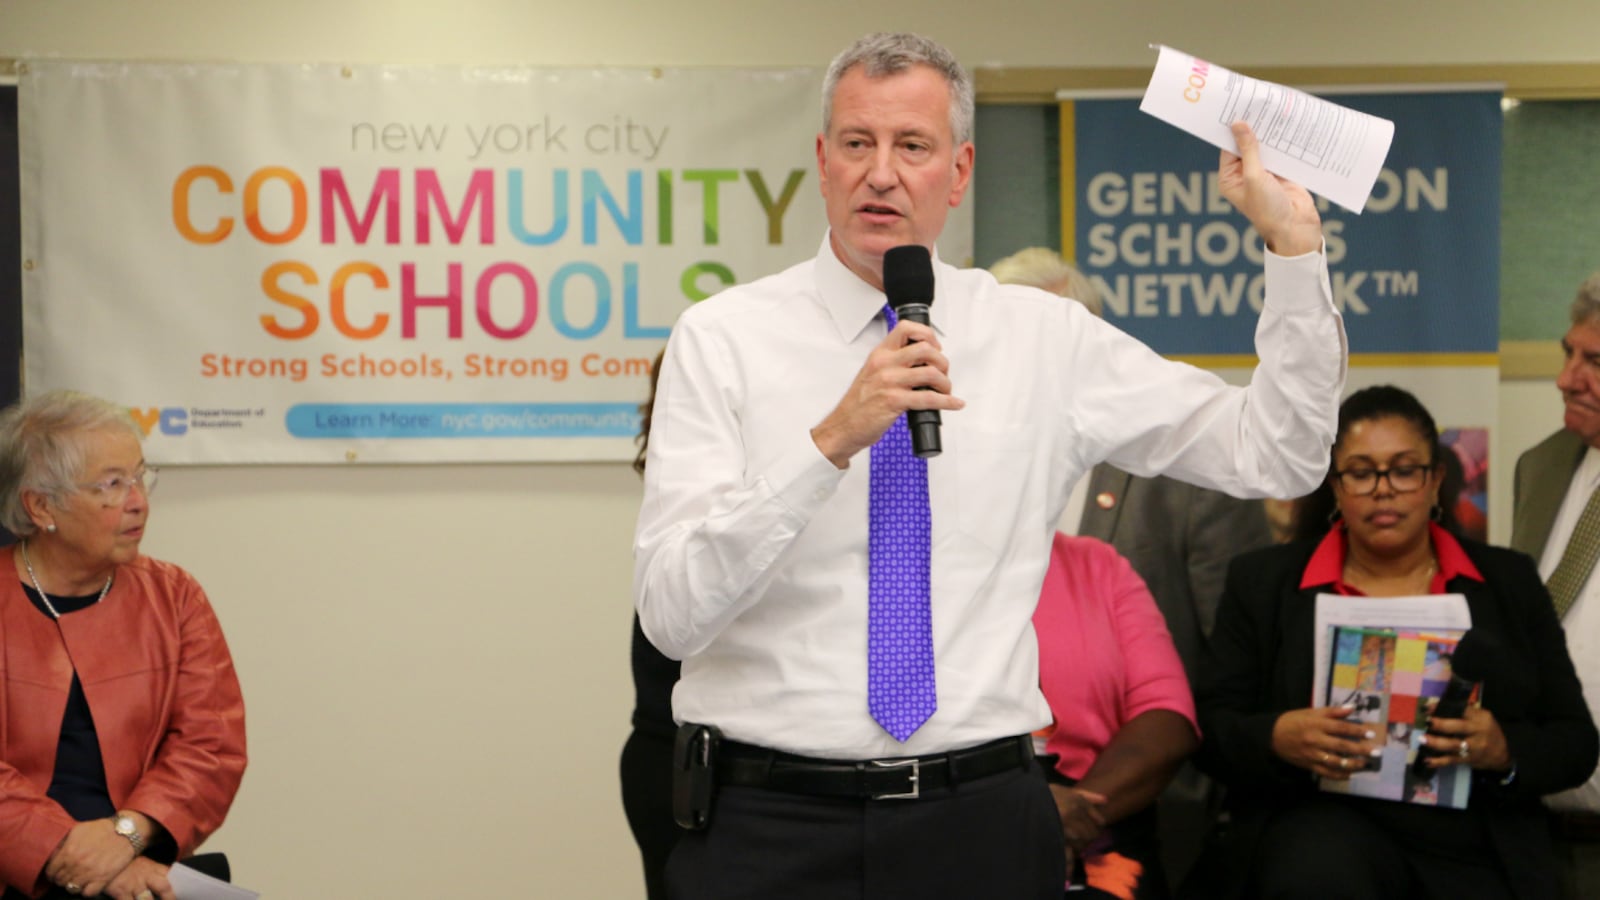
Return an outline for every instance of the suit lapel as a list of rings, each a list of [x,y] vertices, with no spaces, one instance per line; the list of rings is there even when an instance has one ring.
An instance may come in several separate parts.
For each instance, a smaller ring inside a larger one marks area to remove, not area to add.
[[[1542,555],[1556,516],[1562,504],[1573,474],[1581,463],[1586,447],[1575,435],[1563,430],[1564,440],[1551,441],[1546,451],[1527,458],[1528,476],[1523,486],[1525,492],[1514,512],[1514,518],[1512,546],[1538,560]]]
[[[1079,534],[1112,543],[1127,496],[1127,488],[1132,478],[1129,474],[1103,462],[1092,469],[1079,526]],[[1110,507],[1103,505],[1102,498],[1109,498]]]

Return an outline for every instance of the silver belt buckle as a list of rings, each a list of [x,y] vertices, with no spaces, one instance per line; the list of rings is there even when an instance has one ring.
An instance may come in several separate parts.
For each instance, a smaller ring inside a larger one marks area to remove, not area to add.
[[[893,768],[910,767],[908,775],[910,788],[909,792],[872,794],[871,799],[876,800],[889,800],[918,799],[920,795],[920,761],[917,757],[901,760],[870,760],[869,765],[878,768]]]

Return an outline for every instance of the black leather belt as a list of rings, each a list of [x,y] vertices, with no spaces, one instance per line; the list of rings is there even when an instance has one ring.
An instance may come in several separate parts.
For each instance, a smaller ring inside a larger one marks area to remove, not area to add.
[[[879,800],[916,799],[923,793],[1016,769],[1030,770],[1035,762],[1032,738],[1026,735],[999,739],[979,746],[934,755],[852,761],[799,756],[723,739],[718,746],[717,781],[721,785],[743,786],[828,797]]]
[[[1591,843],[1600,842],[1600,815],[1591,813],[1551,812],[1552,832],[1557,838],[1572,842]]]

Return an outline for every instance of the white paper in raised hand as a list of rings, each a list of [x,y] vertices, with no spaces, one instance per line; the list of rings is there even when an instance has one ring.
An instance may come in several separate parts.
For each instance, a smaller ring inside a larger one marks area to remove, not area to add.
[[[1344,107],[1291,88],[1239,74],[1167,46],[1154,45],[1159,51],[1158,61],[1140,106],[1140,110],[1227,151],[1238,152],[1229,126],[1236,121],[1247,121],[1259,139],[1263,167],[1359,215],[1372,190],[1394,137],[1393,122]]]
[[[177,863],[169,868],[168,879],[178,900],[258,900],[260,895],[256,892],[238,887]]]

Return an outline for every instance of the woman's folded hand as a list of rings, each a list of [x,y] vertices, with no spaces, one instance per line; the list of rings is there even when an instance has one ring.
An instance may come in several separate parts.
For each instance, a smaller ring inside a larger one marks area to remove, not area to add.
[[[128,839],[116,833],[111,819],[95,819],[76,824],[46,864],[45,874],[49,881],[66,889],[69,893],[95,897],[137,856]]]
[[[1384,737],[1364,723],[1345,721],[1354,710],[1349,707],[1318,707],[1294,710],[1281,714],[1274,725],[1271,740],[1272,751],[1289,764],[1305,769],[1321,777],[1342,780],[1365,768],[1369,759],[1383,748]]]

